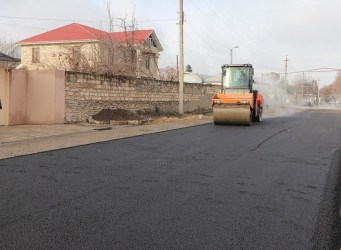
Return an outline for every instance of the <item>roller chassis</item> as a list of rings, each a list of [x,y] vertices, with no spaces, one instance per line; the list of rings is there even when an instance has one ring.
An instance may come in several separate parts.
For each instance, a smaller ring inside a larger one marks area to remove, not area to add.
[[[239,101],[235,102],[229,98],[229,95],[224,95],[226,96],[224,99],[218,98],[217,93],[212,102],[214,123],[217,125],[224,124],[231,124],[246,125],[250,126],[254,122],[262,122],[263,107],[264,105],[263,96],[255,90],[253,92],[253,97],[249,104],[243,104]],[[217,99],[221,101],[221,103],[216,103]],[[234,116],[232,118],[226,116]],[[218,119],[217,116],[221,116]]]

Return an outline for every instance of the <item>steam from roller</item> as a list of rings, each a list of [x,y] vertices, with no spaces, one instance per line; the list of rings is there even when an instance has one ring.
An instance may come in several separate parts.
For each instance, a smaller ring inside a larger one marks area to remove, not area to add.
[[[215,124],[219,124],[223,125],[224,124],[228,124],[243,125],[250,126],[252,120],[250,108],[214,108],[213,111],[213,119]]]

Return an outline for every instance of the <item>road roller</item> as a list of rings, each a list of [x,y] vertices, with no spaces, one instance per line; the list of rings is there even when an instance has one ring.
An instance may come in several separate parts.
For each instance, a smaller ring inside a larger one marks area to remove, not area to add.
[[[233,124],[250,126],[254,120],[254,122],[261,122],[264,103],[263,96],[258,91],[253,89],[254,79],[253,81],[254,71],[252,64],[226,64],[222,66],[222,79],[220,92],[215,94],[212,99],[213,115],[214,124]]]

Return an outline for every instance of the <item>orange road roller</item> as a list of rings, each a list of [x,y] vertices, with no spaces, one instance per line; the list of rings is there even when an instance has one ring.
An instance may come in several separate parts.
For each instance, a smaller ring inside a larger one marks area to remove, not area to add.
[[[261,122],[264,103],[263,97],[257,90],[253,90],[254,78],[253,80],[254,70],[252,64],[226,64],[222,66],[222,80],[220,93],[216,93],[212,99],[213,115],[214,124],[233,124],[250,126],[254,120],[256,122]]]

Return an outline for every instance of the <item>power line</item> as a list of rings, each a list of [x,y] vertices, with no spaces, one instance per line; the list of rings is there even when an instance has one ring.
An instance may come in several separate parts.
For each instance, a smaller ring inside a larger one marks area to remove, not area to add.
[[[27,20],[31,20],[48,21],[55,21],[72,22],[78,21],[81,22],[99,22],[101,21],[88,20],[66,19],[61,19],[45,18],[41,18],[29,17],[25,17],[9,16],[0,16],[0,18],[16,19]]]
[[[31,28],[36,29],[51,31],[51,29],[39,27],[34,26],[30,26],[18,24],[8,23],[0,23],[1,24],[12,26],[14,26],[28,28],[33,29]],[[62,31],[61,31],[60,32],[74,33],[81,34],[78,32]],[[113,25],[119,27],[121,26],[119,25]]]
[[[213,18],[209,15],[210,16],[206,16],[214,23],[216,27],[220,27],[218,28],[223,31],[227,29],[229,26],[229,28],[232,32],[229,33],[225,32],[221,32],[220,34],[224,35],[227,39],[231,40],[231,36],[235,38],[237,40],[244,35],[237,30],[231,25],[230,26],[230,22],[226,22],[226,20],[222,19],[215,11],[215,17],[219,17],[222,22],[217,23],[216,19],[211,19]],[[246,40],[245,38],[240,41],[246,49],[248,49],[253,52],[256,52],[263,56],[266,55],[264,52],[260,51],[258,47],[257,47],[251,42],[247,38]],[[193,1],[191,0],[192,5],[201,12],[203,13],[202,9]],[[222,23],[226,25],[222,27]],[[207,6],[210,8],[210,7],[208,4]],[[238,34],[239,32],[239,36]]]
[[[201,54],[204,58],[213,58],[212,57],[212,55],[210,55],[204,50],[199,49],[195,42],[196,41],[193,41],[191,37],[186,34],[185,35],[186,39],[187,39],[191,42],[191,46],[189,48],[185,47],[188,49],[192,51],[193,52]],[[209,64],[207,64],[209,68],[214,69],[218,69],[221,67],[214,68],[216,67],[213,67]],[[214,58],[217,60],[221,60],[215,57],[213,57]],[[197,50],[193,50],[193,46],[195,49]],[[206,55],[203,54],[205,53]],[[186,46],[186,43],[185,44]]]
[[[245,60],[239,57],[238,57],[240,61],[242,61],[246,63],[250,63],[251,64],[259,67],[263,69],[272,70],[278,71],[276,70],[281,70],[283,69],[276,68],[262,64],[255,62],[252,61],[254,60]]]
[[[299,10],[303,9],[306,10],[309,8],[325,6],[338,5],[340,5],[340,1],[332,3],[316,4],[310,4],[299,7],[289,8],[283,9],[285,8],[277,9],[242,9],[244,10],[237,9],[239,10],[234,9],[233,11],[225,10],[225,8],[223,12],[219,11],[218,13],[222,14],[233,13],[237,12],[257,13],[266,13],[285,12],[289,12],[293,10]],[[190,14],[187,16],[195,16],[210,15],[215,14],[218,12],[206,12],[202,14]]]
[[[188,38],[186,33],[186,37],[194,44],[197,49],[197,51],[205,57],[209,58],[213,58],[212,57],[218,60],[221,60],[221,58],[218,58],[214,56],[211,55],[213,54],[208,54],[207,55],[206,50],[200,50],[195,44],[197,43],[191,39],[189,35]],[[192,29],[194,33],[196,33],[201,40],[206,40],[207,38],[202,35],[199,30],[199,29],[194,23],[188,22],[193,29]],[[264,69],[276,70],[283,70],[281,69],[280,69],[264,65],[258,63],[254,63],[252,62],[253,65],[258,66]],[[249,63],[250,61],[245,60],[238,57],[241,61]],[[206,53],[206,56],[202,54],[202,52]],[[220,54],[223,58],[224,54],[221,53]],[[214,41],[211,36],[210,40],[213,41]],[[223,59],[222,61],[224,61]]]
[[[72,22],[92,22],[97,23],[108,22],[109,24],[109,21],[104,21],[96,20],[98,21],[93,20],[89,20],[73,19],[63,19],[45,18],[26,17],[8,16],[2,16],[1,14],[0,18],[17,19],[26,20],[30,20],[49,21],[53,21]],[[137,22],[158,22],[173,21],[177,21],[177,19],[158,19],[156,20],[137,20]],[[118,21],[113,21],[116,22],[120,22],[120,18],[114,18]]]
[[[242,42],[245,42],[252,50],[253,51],[258,52],[263,56],[265,55],[277,61],[280,60],[268,54],[261,48],[263,47],[258,44],[257,45],[256,39],[253,38],[249,36],[249,33],[243,32],[242,33],[242,28],[239,26],[232,20],[226,15],[221,16],[219,12],[215,8],[215,6],[205,0],[204,1],[204,3],[210,8],[214,11],[215,15],[216,16],[222,20],[224,24],[228,25],[232,30],[242,38]],[[223,19],[225,18],[226,20]]]
[[[323,73],[336,72],[340,72],[341,70],[341,69],[327,68],[318,68],[316,69],[311,69],[298,71],[292,72],[287,72],[287,74],[294,74],[306,72],[315,73]],[[277,73],[280,74],[286,74],[284,73]]]
[[[190,22],[187,23],[191,26],[191,30],[199,37],[201,41],[205,41],[208,39],[202,35],[199,30],[199,28],[198,28],[193,24]],[[210,41],[216,42],[217,44],[217,40],[210,38]],[[224,55],[225,58],[226,56],[224,54],[220,53],[218,54],[221,56],[223,56]],[[203,51],[206,51],[206,49],[203,49]],[[212,57],[212,55],[209,56]],[[206,46],[208,46],[207,44]],[[223,61],[225,61],[224,59]]]

